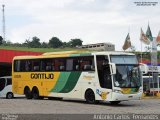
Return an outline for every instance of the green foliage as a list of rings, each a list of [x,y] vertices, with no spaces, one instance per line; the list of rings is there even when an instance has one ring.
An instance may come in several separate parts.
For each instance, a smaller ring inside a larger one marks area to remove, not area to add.
[[[48,43],[44,42],[42,42],[41,45],[42,48],[48,48]]]
[[[3,39],[1,35],[0,38],[0,46],[3,42]]]
[[[69,45],[72,47],[74,47],[81,46],[83,41],[80,39],[72,39],[69,41]]]
[[[39,38],[35,36],[36,37],[33,37],[31,42],[29,42],[29,46],[33,48],[40,48],[41,46],[40,39]]]
[[[60,39],[56,37],[52,37],[49,41],[48,45],[50,46],[48,47],[55,48],[60,48],[63,44],[61,40],[58,40]]]
[[[9,41],[3,41],[3,39],[0,35],[0,45],[2,44],[4,46],[19,47],[35,48],[69,48],[74,47],[81,46],[83,41],[79,39],[72,39],[68,42],[63,42],[57,37],[53,37],[48,41],[50,42],[43,42],[41,43],[39,38],[35,36],[31,38],[33,39],[29,40],[31,39],[26,39],[24,43],[13,43]]]
[[[25,39],[27,40],[22,44],[22,46],[32,48],[40,48],[41,46],[40,39],[39,38],[35,36],[35,37],[32,38],[32,41],[30,41],[29,39]]]

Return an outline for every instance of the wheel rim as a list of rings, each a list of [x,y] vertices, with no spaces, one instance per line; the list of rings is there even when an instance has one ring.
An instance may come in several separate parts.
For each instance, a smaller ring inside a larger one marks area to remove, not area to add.
[[[10,100],[13,96],[10,92],[7,97],[8,97]]]
[[[37,90],[33,90],[33,93],[32,94],[34,99],[38,99],[39,97],[39,92]]]
[[[39,95],[37,94],[39,93],[33,93],[33,98],[36,99],[37,99]]]

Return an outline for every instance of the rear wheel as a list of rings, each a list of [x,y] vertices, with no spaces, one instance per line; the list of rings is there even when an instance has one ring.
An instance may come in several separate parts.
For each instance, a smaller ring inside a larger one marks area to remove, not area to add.
[[[8,92],[10,93],[7,93],[6,98],[8,99],[12,99],[14,96],[12,92]]]
[[[94,92],[90,89],[86,91],[85,94],[85,98],[87,103],[92,104],[96,103],[95,96]]]
[[[38,88],[33,88],[32,93],[33,99],[39,99],[40,98]]]
[[[24,93],[27,99],[32,99],[32,94],[29,88],[27,86],[24,90]]]

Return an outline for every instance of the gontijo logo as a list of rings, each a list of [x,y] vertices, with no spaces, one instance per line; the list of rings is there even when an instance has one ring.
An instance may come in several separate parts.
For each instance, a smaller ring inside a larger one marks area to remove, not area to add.
[[[53,79],[54,78],[54,74],[52,73],[48,74],[44,73],[31,73],[31,77],[30,75],[31,79]]]

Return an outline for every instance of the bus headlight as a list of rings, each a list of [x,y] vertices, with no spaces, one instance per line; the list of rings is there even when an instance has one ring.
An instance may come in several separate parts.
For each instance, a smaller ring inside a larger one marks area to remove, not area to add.
[[[143,92],[143,88],[141,88],[140,87],[139,92]]]
[[[118,93],[122,93],[121,90],[113,89],[113,92]]]

